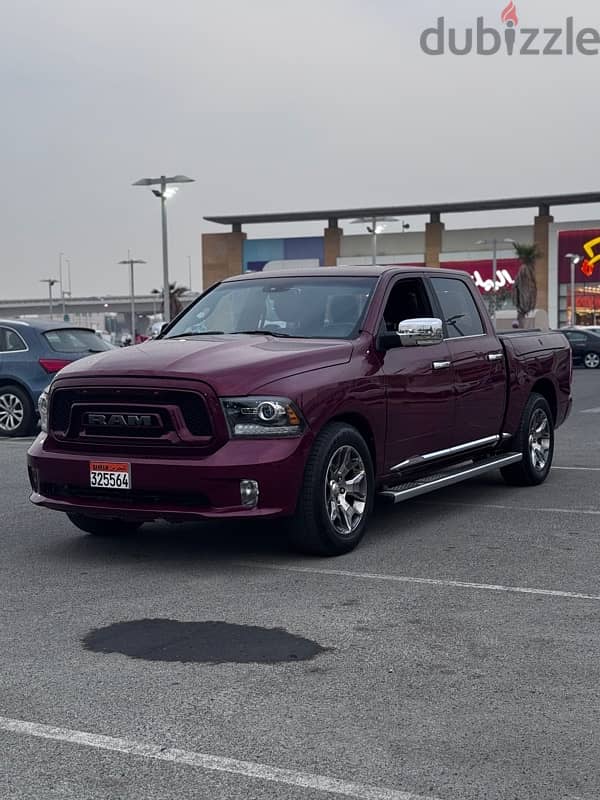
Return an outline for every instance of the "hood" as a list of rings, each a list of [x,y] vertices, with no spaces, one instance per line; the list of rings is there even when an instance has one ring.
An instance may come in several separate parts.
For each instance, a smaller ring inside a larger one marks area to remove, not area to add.
[[[349,362],[352,352],[352,342],[315,340],[277,339],[269,336],[240,334],[151,340],[140,345],[103,352],[67,366],[59,373],[59,377],[150,377],[189,379],[201,380],[211,385],[219,396],[250,395],[265,384],[303,372]]]

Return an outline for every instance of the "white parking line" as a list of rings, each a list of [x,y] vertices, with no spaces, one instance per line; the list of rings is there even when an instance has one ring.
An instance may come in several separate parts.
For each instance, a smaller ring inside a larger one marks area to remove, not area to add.
[[[305,772],[283,769],[255,762],[245,761],[152,744],[146,744],[132,740],[67,729],[0,716],[0,729],[9,732],[131,755],[189,766],[211,771],[223,772],[250,778],[335,794],[359,800],[436,800],[436,798],[395,790],[354,783]]]
[[[600,471],[600,467],[571,466],[553,466],[551,470],[579,471],[592,472]]]
[[[280,565],[267,562],[253,561],[248,562],[236,562],[238,566],[250,568],[261,568],[269,570],[293,573],[301,573],[398,583],[427,585],[440,587],[473,589],[497,592],[533,595],[582,600],[600,601],[600,595],[592,595],[556,590],[509,586],[440,579],[435,579],[374,573],[358,572],[350,570],[346,570],[311,567],[298,567],[291,565]]]
[[[441,506],[446,506],[483,509],[500,510],[522,512],[522,511],[535,512],[540,512],[554,514],[566,514],[600,516],[600,509],[578,509],[558,508],[530,507],[511,505],[488,504],[472,503],[465,503],[450,501],[414,501],[414,505]]]
[[[600,413],[600,407],[596,407],[592,408],[580,411],[579,413],[587,414],[594,413]]]

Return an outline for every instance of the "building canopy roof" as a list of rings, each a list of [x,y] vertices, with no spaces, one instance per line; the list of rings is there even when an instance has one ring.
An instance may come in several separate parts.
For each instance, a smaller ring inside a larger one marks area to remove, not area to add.
[[[443,214],[533,208],[539,208],[541,213],[547,214],[552,206],[582,205],[600,202],[600,192],[555,195],[542,195],[526,197],[490,200],[378,207],[343,209],[331,209],[282,213],[242,214],[222,216],[205,216],[205,220],[219,224],[232,226],[235,230],[246,224],[302,222],[327,220],[334,226],[338,220],[365,217],[398,216],[402,217],[428,215],[435,221]]]

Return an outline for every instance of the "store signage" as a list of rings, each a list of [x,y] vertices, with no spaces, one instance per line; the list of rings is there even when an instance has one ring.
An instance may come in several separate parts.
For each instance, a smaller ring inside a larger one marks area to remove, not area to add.
[[[492,278],[484,280],[478,270],[473,271],[472,276],[477,287],[481,289],[486,293],[499,290],[508,286],[513,286],[515,282],[509,271],[505,269],[501,269],[496,272],[496,282]]]
[[[587,277],[591,277],[593,275],[596,264],[600,261],[600,253],[595,253],[595,248],[600,246],[600,237],[598,237],[589,241],[584,244],[584,249],[588,256],[588,258],[583,261],[581,268],[582,273]]]

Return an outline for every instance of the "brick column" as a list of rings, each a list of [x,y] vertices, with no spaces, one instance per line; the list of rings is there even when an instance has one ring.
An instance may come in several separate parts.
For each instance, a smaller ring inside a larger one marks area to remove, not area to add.
[[[215,283],[227,277],[241,274],[243,270],[243,245],[247,235],[239,230],[230,233],[202,234],[203,285],[205,290]]]
[[[443,247],[443,233],[445,229],[445,225],[441,222],[439,214],[433,213],[431,216],[430,222],[426,224],[425,235],[425,262],[426,266],[440,268],[440,257]]]
[[[549,263],[548,257],[549,251],[549,242],[550,226],[554,219],[552,215],[550,215],[548,207],[544,206],[539,209],[539,214],[535,217],[534,224],[534,241],[540,253],[535,265],[535,271],[537,286],[537,308],[549,311],[549,296],[548,285]]]
[[[324,266],[337,266],[337,260],[341,255],[341,245],[343,234],[343,230],[339,228],[337,219],[330,219],[328,227],[324,229]]]

